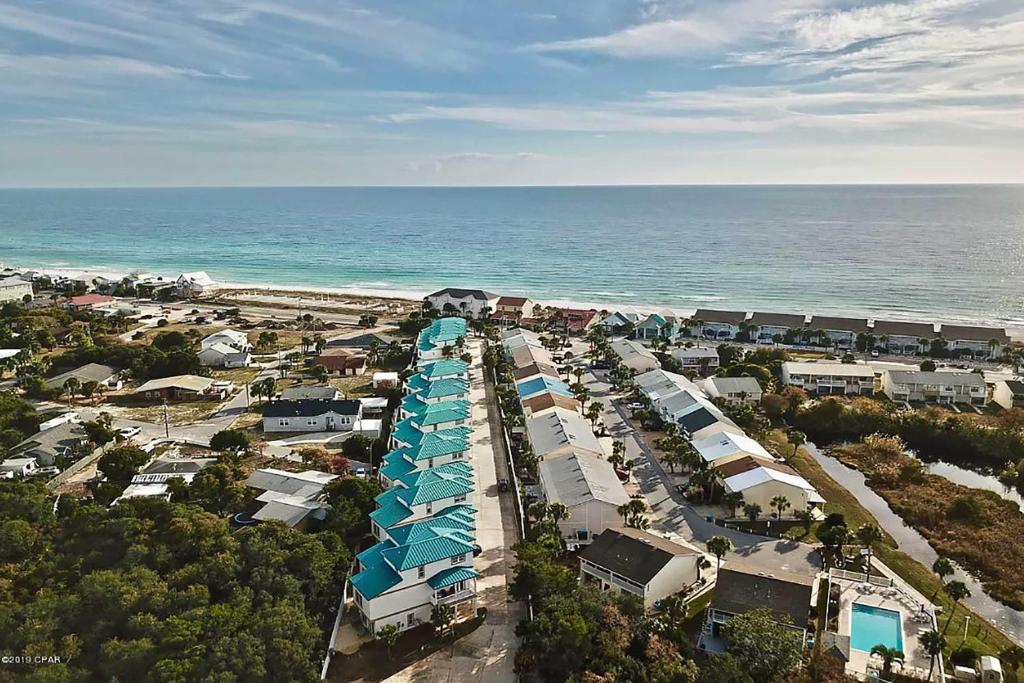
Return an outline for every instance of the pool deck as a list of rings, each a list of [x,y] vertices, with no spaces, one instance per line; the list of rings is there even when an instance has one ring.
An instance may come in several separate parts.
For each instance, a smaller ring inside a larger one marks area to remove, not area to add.
[[[895,665],[892,671],[926,680],[931,660],[918,643],[920,634],[936,628],[934,609],[931,603],[925,597],[902,582],[885,585],[877,578],[870,584],[863,581],[863,575],[859,580],[850,578],[848,573],[833,572],[829,582],[839,588],[838,634],[845,636],[850,635],[853,604],[868,605],[900,613],[904,658],[902,666]],[[846,666],[847,673],[863,678],[869,670],[881,668],[881,660],[867,652],[851,649],[849,661]],[[931,680],[937,682],[943,680],[938,662]],[[928,617],[918,620],[913,616],[924,613]]]

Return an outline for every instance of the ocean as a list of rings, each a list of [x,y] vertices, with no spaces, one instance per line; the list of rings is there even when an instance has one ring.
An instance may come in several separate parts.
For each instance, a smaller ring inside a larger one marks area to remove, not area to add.
[[[443,286],[481,287],[503,294],[598,304],[605,308],[637,303],[689,311],[698,307],[895,318],[926,321],[970,321],[1024,328],[1024,186],[661,186],[651,187],[451,188],[249,188],[0,190],[0,262],[35,267],[146,270],[173,276],[184,270],[205,270],[222,282],[422,293]]]

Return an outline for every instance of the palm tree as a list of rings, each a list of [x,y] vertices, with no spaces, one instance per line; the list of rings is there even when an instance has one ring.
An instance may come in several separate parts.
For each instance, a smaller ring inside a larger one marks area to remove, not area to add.
[[[864,524],[857,529],[856,536],[859,542],[865,546],[868,552],[868,558],[866,570],[866,576],[870,576],[872,553],[872,544],[882,540],[882,532],[877,526],[870,524]]]
[[[937,657],[940,657],[946,646],[946,640],[942,634],[935,630],[931,630],[919,635],[918,638],[921,647],[930,658],[930,669],[926,680],[931,682]]]
[[[871,648],[871,654],[880,656],[883,661],[883,675],[888,676],[891,672],[893,662],[898,659],[902,660],[905,654],[899,649],[881,644],[877,644]]]
[[[603,415],[604,406],[600,401],[595,401],[590,403],[586,412],[586,417],[592,422],[592,428],[596,428],[597,423]]]
[[[303,336],[301,339],[301,349],[303,354],[309,353],[308,352],[313,340],[306,336]]]
[[[796,430],[790,430],[787,435],[787,439],[788,443],[794,445],[792,457],[795,457],[800,446],[804,445],[807,441],[806,433]]]
[[[939,555],[932,565],[933,572],[936,573],[940,580],[940,588],[944,586],[945,582],[945,578],[954,574],[955,570],[953,563],[947,558]],[[933,596],[933,600],[937,593],[939,589],[938,588]]]
[[[946,583],[943,589],[946,594],[953,602],[953,606],[949,614],[946,625],[943,630],[943,635],[947,631],[952,621],[953,616],[957,607],[962,600],[971,597],[971,593],[968,587],[961,581],[956,580]]]
[[[731,540],[727,537],[718,535],[711,538],[706,542],[707,550],[715,556],[717,560],[717,565],[716,570],[720,570],[721,561],[723,556],[732,550],[733,546]]]
[[[778,511],[778,517],[780,521],[785,510],[790,508],[791,505],[787,497],[783,495],[777,495],[770,500],[770,506]]]
[[[614,466],[612,467],[621,467],[625,461],[625,443],[621,440],[617,439],[613,441],[612,448],[612,453],[608,458],[608,462]]]
[[[745,504],[743,507],[744,512],[748,518],[751,522],[755,522],[762,511],[762,509],[760,505],[756,503],[752,503],[750,504]]]
[[[626,526],[640,529],[645,528],[648,524],[644,514],[647,510],[647,505],[642,499],[634,498],[625,503],[617,507],[617,512],[622,516]]]
[[[794,511],[794,517],[802,522],[803,522],[805,535],[810,532],[810,528],[814,518],[811,512],[806,509],[802,509]]]
[[[69,399],[69,406],[72,404],[73,400],[81,385],[80,381],[74,377],[70,377],[63,383],[63,388]]]
[[[735,517],[737,508],[742,504],[744,499],[742,492],[736,491],[727,491],[722,498],[722,503],[730,509],[730,517]]]

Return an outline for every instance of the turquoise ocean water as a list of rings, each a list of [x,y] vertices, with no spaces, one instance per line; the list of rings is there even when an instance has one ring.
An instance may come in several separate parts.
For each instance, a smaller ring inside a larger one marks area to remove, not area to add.
[[[477,286],[543,300],[565,299],[606,305],[641,303],[688,309],[699,307],[989,322],[1024,328],[1024,186],[762,186],[748,187],[127,189],[111,190],[0,190],[0,263],[36,266],[129,269],[142,268],[172,276],[183,270],[207,270],[216,280],[251,284],[422,291],[442,286]]]

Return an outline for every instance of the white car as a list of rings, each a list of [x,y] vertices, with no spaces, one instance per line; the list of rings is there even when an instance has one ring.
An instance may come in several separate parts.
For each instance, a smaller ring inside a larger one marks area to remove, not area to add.
[[[126,440],[130,439],[136,436],[141,433],[141,428],[136,426],[124,427],[126,428],[119,429],[117,433],[120,438]]]
[[[645,408],[644,404],[637,402],[632,402],[627,405],[627,408],[633,410],[637,410]]]

